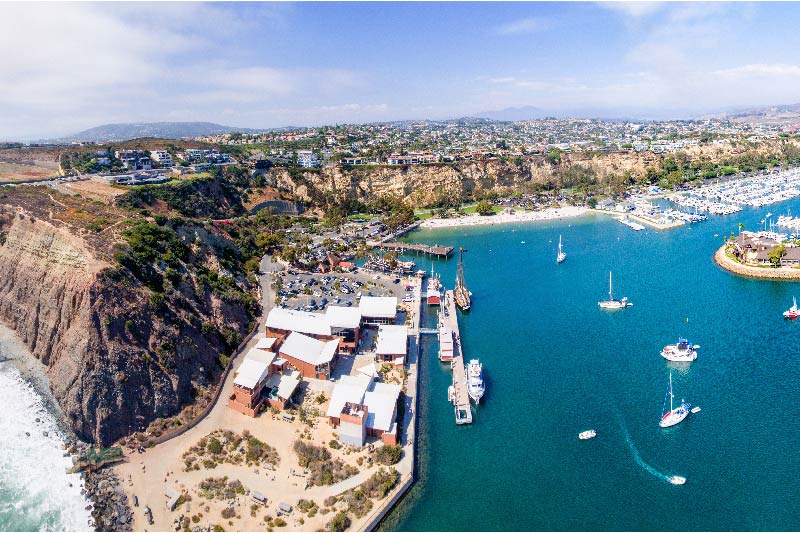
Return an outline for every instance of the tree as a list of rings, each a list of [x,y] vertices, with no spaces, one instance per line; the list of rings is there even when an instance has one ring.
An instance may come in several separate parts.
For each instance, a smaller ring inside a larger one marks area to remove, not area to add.
[[[398,255],[396,251],[391,250],[386,253],[383,257],[390,269],[394,270],[397,266],[397,257]]]
[[[476,212],[481,216],[486,216],[493,215],[494,211],[492,207],[488,202],[484,200],[479,202],[476,206]]]
[[[786,254],[786,247],[782,244],[778,244],[772,248],[772,249],[768,254],[768,258],[771,264],[776,268],[781,265],[781,258]]]

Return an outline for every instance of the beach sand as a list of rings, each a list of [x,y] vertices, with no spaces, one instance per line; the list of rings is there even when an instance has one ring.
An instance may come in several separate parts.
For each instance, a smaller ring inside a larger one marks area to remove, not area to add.
[[[552,220],[577,217],[589,214],[593,211],[584,207],[570,206],[531,211],[516,210],[512,213],[500,213],[490,216],[483,216],[476,214],[467,215],[457,218],[432,218],[424,221],[420,224],[420,228],[444,228],[498,224],[520,222]]]

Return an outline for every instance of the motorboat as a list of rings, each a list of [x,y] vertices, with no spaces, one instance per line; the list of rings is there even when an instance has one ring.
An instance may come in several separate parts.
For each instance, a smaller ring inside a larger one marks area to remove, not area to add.
[[[669,478],[669,482],[674,485],[682,485],[686,483],[686,478],[681,476],[674,475]]]
[[[482,372],[482,365],[478,359],[472,359],[466,367],[468,394],[476,403],[479,403],[485,391],[485,387]]]
[[[596,435],[596,431],[592,429],[593,430],[589,430],[581,432],[578,436],[580,440],[587,440],[595,437]]]
[[[627,297],[623,297],[622,299],[615,299],[613,296],[613,291],[612,274],[613,273],[609,272],[609,299],[605,301],[598,302],[599,307],[602,309],[614,310],[619,309],[624,309],[633,305],[632,303],[628,301]]]
[[[675,362],[691,362],[697,359],[697,350],[701,347],[698,345],[692,345],[686,338],[679,338],[676,344],[672,345],[668,345],[663,348],[661,352],[661,356],[670,361]]]
[[[667,394],[670,400],[670,410],[666,412],[666,396],[664,406],[662,409],[662,416],[659,423],[660,427],[664,428],[673,426],[683,421],[688,415],[690,411],[691,405],[682,401],[678,407],[674,407],[673,404],[674,396],[672,386],[672,375],[670,371],[669,388]]]
[[[426,292],[426,300],[428,305],[440,305],[442,297],[442,288],[440,279],[434,272],[433,266],[432,266],[430,278],[428,278]]]

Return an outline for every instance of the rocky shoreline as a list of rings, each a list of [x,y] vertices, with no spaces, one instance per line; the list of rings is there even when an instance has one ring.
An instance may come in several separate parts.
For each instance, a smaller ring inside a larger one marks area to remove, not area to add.
[[[128,497],[121,488],[119,479],[113,470],[108,467],[94,472],[84,472],[83,477],[87,496],[92,502],[92,515],[94,523],[95,531],[132,531],[133,521],[133,515]]]
[[[744,265],[733,260],[728,257],[725,252],[726,245],[722,245],[716,252],[713,257],[716,264],[725,270],[735,274],[750,278],[774,280],[800,280],[800,269],[774,268],[763,268]]]

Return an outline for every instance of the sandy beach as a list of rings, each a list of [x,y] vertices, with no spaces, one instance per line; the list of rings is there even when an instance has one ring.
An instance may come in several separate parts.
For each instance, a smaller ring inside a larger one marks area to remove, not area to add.
[[[512,213],[500,213],[490,216],[483,216],[476,214],[471,214],[456,218],[432,218],[424,221],[420,224],[419,228],[444,228],[468,226],[491,225],[508,223],[551,220],[583,216],[593,211],[584,207],[570,206],[554,208],[548,208],[543,210],[531,211],[516,210]]]

